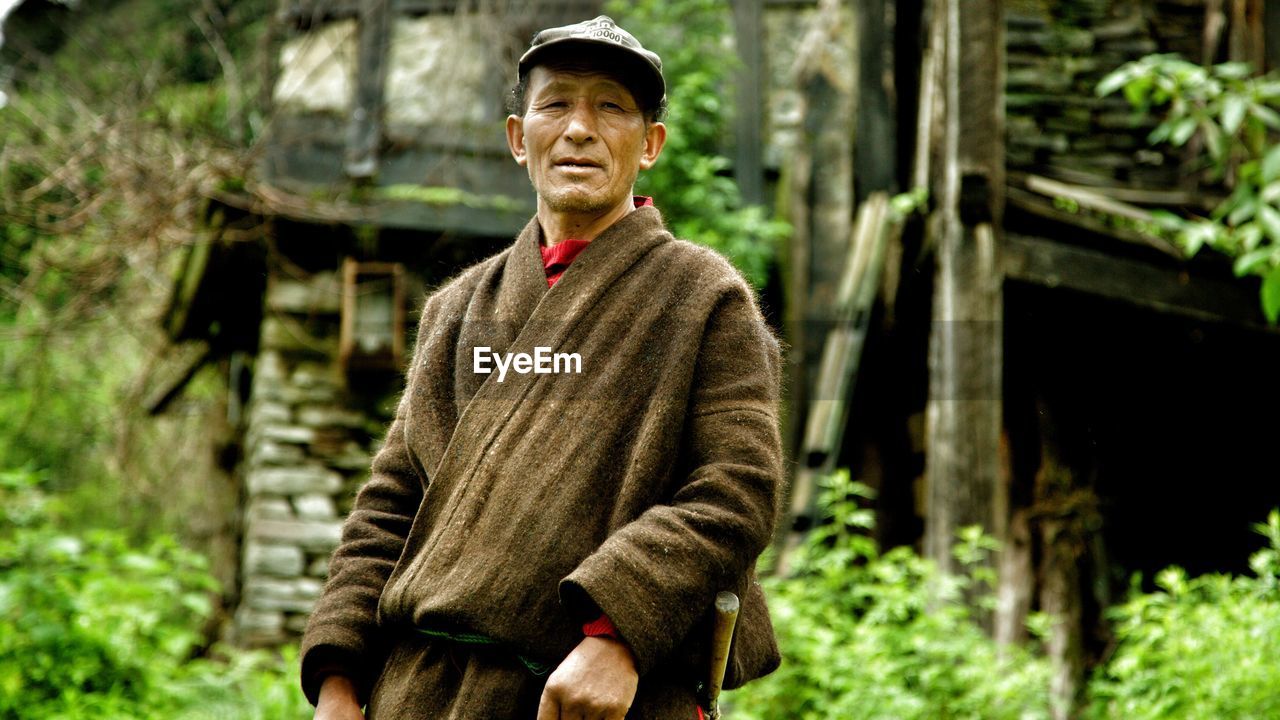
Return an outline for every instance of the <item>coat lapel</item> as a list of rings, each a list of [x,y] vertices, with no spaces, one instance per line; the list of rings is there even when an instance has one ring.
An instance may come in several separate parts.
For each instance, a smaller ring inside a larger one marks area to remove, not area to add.
[[[549,288],[541,256],[542,229],[535,215],[518,236],[504,264],[496,302],[496,312],[510,335],[503,344],[504,351],[526,323]]]
[[[453,433],[436,474],[458,472],[471,463],[466,458],[482,454],[533,384],[547,376],[509,372],[500,384],[496,372],[477,374],[473,371],[473,348],[484,346],[494,353],[532,353],[538,345],[557,351],[575,326],[595,309],[614,281],[657,245],[671,239],[656,208],[644,207],[634,210],[593,240],[577,257],[553,288],[548,288],[540,251],[542,230],[535,216],[520,234],[494,278],[496,286],[481,290],[469,305],[456,349],[458,398],[462,407]]]

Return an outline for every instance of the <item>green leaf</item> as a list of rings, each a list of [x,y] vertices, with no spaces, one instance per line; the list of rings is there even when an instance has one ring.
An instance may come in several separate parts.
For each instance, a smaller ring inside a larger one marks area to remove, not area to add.
[[[1264,313],[1268,321],[1274,325],[1280,317],[1280,265],[1276,265],[1266,277],[1261,288],[1261,299]]]
[[[1239,128],[1245,116],[1248,104],[1246,98],[1236,95],[1230,95],[1224,101],[1223,108],[1220,115],[1222,130],[1229,135],[1233,135]]]
[[[1096,95],[1100,97],[1108,95],[1120,89],[1126,85],[1134,75],[1135,67],[1133,63],[1128,63],[1113,71],[1103,78],[1098,84],[1095,89]]]
[[[1237,234],[1242,252],[1250,252],[1258,248],[1263,238],[1264,234],[1262,228],[1256,223],[1249,223],[1238,229]]]
[[[1194,257],[1203,245],[1210,242],[1214,236],[1216,225],[1208,222],[1198,222],[1186,224],[1178,236],[1188,257]]]
[[[1228,223],[1233,226],[1238,226],[1250,220],[1256,215],[1259,205],[1258,199],[1251,195],[1242,198],[1228,216]]]
[[[1251,104],[1250,108],[1251,114],[1260,120],[1269,127],[1273,129],[1280,130],[1280,113],[1264,105],[1256,104]]]
[[[1127,101],[1135,108],[1144,106],[1153,100],[1158,104],[1163,100],[1149,97],[1154,86],[1151,76],[1138,76],[1130,79],[1124,86],[1123,93]]]
[[[1216,75],[1222,78],[1229,79],[1247,79],[1253,70],[1248,63],[1240,62],[1228,62],[1217,65],[1213,69]]]
[[[1276,252],[1276,248],[1272,246],[1259,248],[1238,257],[1233,265],[1233,269],[1236,276],[1242,277],[1267,264],[1271,258]]]
[[[1173,125],[1169,135],[1169,142],[1175,146],[1180,146],[1186,143],[1189,138],[1193,135],[1197,127],[1197,120],[1193,117],[1183,117],[1176,121]]]
[[[1280,178],[1280,145],[1276,145],[1267,151],[1262,162],[1261,170],[1263,183],[1272,183]]]
[[[1181,229],[1185,226],[1187,221],[1183,218],[1167,210],[1157,209],[1150,212],[1152,220],[1162,229],[1172,231],[1176,231]]]
[[[1228,152],[1228,145],[1230,137],[1215,123],[1210,118],[1205,118],[1201,124],[1206,144],[1214,161],[1220,165]]]
[[[1280,243],[1280,212],[1270,205],[1263,204],[1259,206],[1258,217],[1266,234],[1273,242]]]

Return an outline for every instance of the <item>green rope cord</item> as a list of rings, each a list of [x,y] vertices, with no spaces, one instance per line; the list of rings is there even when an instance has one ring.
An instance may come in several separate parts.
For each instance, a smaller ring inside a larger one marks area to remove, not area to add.
[[[429,637],[448,640],[466,645],[489,646],[496,646],[501,644],[498,640],[481,634],[464,632],[453,633],[446,631],[423,628],[415,628],[418,632]],[[516,653],[515,656],[530,673],[536,676],[546,675],[551,669],[552,665],[536,661],[522,654]]]

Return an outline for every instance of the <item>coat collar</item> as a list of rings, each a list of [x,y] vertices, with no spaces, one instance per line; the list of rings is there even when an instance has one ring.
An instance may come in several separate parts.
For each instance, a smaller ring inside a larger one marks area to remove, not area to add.
[[[653,248],[672,238],[665,230],[660,213],[654,206],[639,207],[620,219],[594,239],[577,257],[554,287],[548,288],[540,248],[543,232],[535,215],[519,234],[505,262],[498,300],[498,313],[516,328],[525,328],[534,319],[545,328],[547,322],[562,323],[586,311],[616,279]]]

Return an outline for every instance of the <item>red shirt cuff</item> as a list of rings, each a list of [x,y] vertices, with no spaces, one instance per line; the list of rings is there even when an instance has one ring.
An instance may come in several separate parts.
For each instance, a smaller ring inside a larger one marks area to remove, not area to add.
[[[582,625],[582,632],[589,637],[609,637],[616,640],[622,639],[616,627],[607,615],[602,613],[597,619],[587,622]]]

